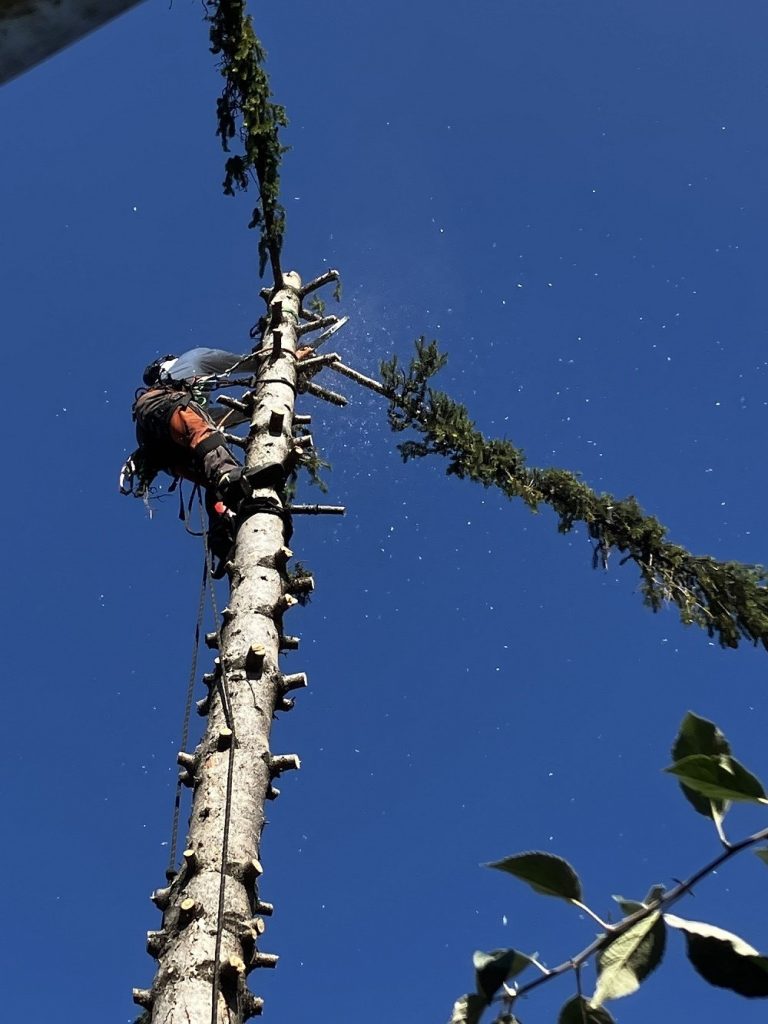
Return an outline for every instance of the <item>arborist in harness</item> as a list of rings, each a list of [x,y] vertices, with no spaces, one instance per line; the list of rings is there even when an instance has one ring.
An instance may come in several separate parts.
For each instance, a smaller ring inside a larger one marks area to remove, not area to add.
[[[213,571],[214,578],[222,576],[234,539],[233,520],[243,499],[256,487],[283,486],[285,479],[283,466],[273,464],[246,471],[234,456],[217,426],[230,412],[222,406],[208,406],[208,395],[228,383],[233,370],[252,374],[257,370],[263,357],[259,352],[241,355],[211,348],[196,348],[177,356],[168,354],[148,365],[143,374],[144,388],[139,389],[132,409],[139,447],[124,464],[120,479],[121,492],[147,499],[151,484],[158,472],[163,471],[174,477],[173,489],[180,478],[190,480],[205,491],[205,505],[209,520],[208,545],[218,564]],[[312,350],[300,348],[296,356],[301,359]]]

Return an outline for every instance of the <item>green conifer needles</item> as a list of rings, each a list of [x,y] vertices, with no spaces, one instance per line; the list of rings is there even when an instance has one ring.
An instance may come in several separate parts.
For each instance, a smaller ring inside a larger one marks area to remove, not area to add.
[[[577,522],[585,523],[590,538],[595,542],[593,565],[606,567],[612,549],[622,553],[621,564],[632,559],[639,568],[644,602],[655,612],[667,603],[677,605],[683,623],[700,625],[724,647],[736,648],[743,637],[768,649],[768,571],[761,566],[719,561],[711,557],[693,555],[683,547],[666,541],[666,528],[655,518],[645,514],[634,497],[619,500],[609,494],[597,494],[572,471],[554,468],[529,468],[523,451],[504,439],[486,438],[473,424],[465,406],[429,386],[431,377],[447,363],[434,341],[427,343],[423,337],[416,341],[416,353],[407,370],[395,358],[382,364],[381,371],[389,402],[388,418],[393,431],[413,430],[422,437],[398,445],[404,461],[437,453],[449,460],[447,473],[499,488],[508,498],[521,498],[533,512],[542,504],[550,506],[558,517],[558,531],[568,533]]]
[[[262,276],[269,259],[277,287],[281,285],[280,257],[285,225],[285,211],[279,200],[279,166],[284,149],[278,139],[279,128],[288,125],[284,108],[271,102],[269,80],[263,65],[266,55],[254,32],[252,20],[245,12],[245,0],[204,0],[206,18],[210,26],[211,53],[221,56],[220,70],[226,82],[217,103],[218,134],[225,152],[229,152],[229,142],[238,134],[242,145],[242,152],[227,157],[223,190],[228,196],[247,189],[249,181],[255,176],[259,191],[259,203],[253,211],[249,227],[260,227],[259,257]]]

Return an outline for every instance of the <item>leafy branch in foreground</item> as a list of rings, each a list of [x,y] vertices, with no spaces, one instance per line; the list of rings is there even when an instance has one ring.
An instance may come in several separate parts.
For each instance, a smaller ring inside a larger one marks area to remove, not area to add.
[[[711,818],[723,851],[700,869],[668,891],[655,885],[641,902],[613,896],[624,916],[617,924],[607,924],[584,903],[581,882],[572,866],[561,858],[545,852],[531,852],[514,855],[487,865],[526,882],[535,892],[565,900],[597,922],[602,932],[579,953],[553,968],[548,968],[536,957],[510,948],[474,953],[476,991],[463,996],[455,1003],[449,1024],[477,1024],[487,1007],[498,1004],[495,1024],[517,1024],[516,1007],[521,997],[562,975],[574,973],[577,992],[562,1006],[557,1024],[614,1024],[603,1003],[632,994],[663,959],[668,927],[685,934],[688,958],[697,972],[712,985],[726,988],[744,996],[768,998],[768,959],[738,936],[713,925],[680,918],[666,911],[691,891],[695,885],[737,854],[768,840],[768,827],[731,844],[725,835],[722,822],[733,801],[768,804],[768,798],[760,781],[732,757],[727,740],[714,724],[689,712],[684,719],[672,749],[674,762],[665,770],[677,777],[685,796],[698,812]],[[581,967],[594,957],[598,982],[590,999],[584,996],[581,985]],[[513,979],[530,967],[538,970],[539,976],[522,986]],[[768,847],[754,851],[768,864]]]
[[[656,612],[667,602],[677,605],[683,623],[700,625],[724,647],[736,648],[743,637],[768,649],[768,573],[764,567],[691,554],[686,548],[666,541],[666,529],[656,518],[645,514],[633,496],[623,499],[595,492],[574,473],[560,468],[528,468],[523,451],[505,439],[486,438],[474,425],[465,406],[430,386],[430,380],[447,362],[434,341],[427,344],[423,337],[416,342],[416,354],[407,370],[394,358],[381,366],[390,425],[396,433],[410,429],[421,435],[421,440],[408,440],[398,446],[404,461],[437,453],[449,460],[447,473],[499,488],[508,498],[521,498],[533,512],[545,503],[557,514],[559,532],[568,533],[578,521],[586,524],[589,536],[594,542],[593,565],[606,567],[613,548],[623,554],[620,564],[634,560],[640,571],[644,602]]]
[[[249,227],[260,227],[259,255],[261,276],[270,260],[276,287],[281,287],[280,257],[285,225],[285,211],[279,200],[279,168],[282,155],[285,151],[278,141],[278,128],[288,126],[284,107],[272,102],[268,76],[263,66],[266,55],[254,31],[251,17],[245,13],[245,0],[204,0],[206,18],[210,26],[211,53],[221,56],[220,71],[226,82],[217,103],[217,132],[225,152],[229,152],[229,143],[238,133],[242,144],[242,153],[229,156],[225,162],[224,194],[234,195],[236,190],[246,191],[251,178],[255,177],[259,191],[259,203],[253,211]]]

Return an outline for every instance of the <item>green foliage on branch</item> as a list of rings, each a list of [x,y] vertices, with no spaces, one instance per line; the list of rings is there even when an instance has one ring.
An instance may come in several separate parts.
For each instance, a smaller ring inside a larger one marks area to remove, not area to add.
[[[272,102],[268,76],[263,66],[266,54],[254,32],[252,18],[246,14],[244,0],[204,0],[205,16],[210,26],[211,52],[220,57],[220,71],[225,80],[223,91],[217,102],[217,132],[225,152],[230,152],[230,143],[237,135],[242,151],[226,158],[223,186],[225,194],[234,195],[236,190],[245,191],[255,176],[259,192],[259,204],[254,208],[249,227],[260,227],[259,255],[261,276],[270,260],[276,285],[281,283],[280,259],[285,225],[285,211],[279,200],[279,171],[282,154],[287,150],[279,144],[278,131],[288,124],[284,108]]]
[[[497,949],[490,952],[474,952],[475,991],[459,998],[454,1005],[449,1024],[478,1024],[489,1006],[495,1010],[494,1024],[520,1024],[515,1015],[519,999],[558,977],[573,975],[577,992],[562,1006],[557,1024],[615,1024],[603,1003],[632,995],[663,960],[669,928],[684,933],[689,961],[699,975],[711,984],[750,998],[768,998],[768,958],[740,937],[714,925],[680,918],[667,910],[692,892],[693,887],[738,853],[751,848],[768,863],[768,852],[763,844],[768,840],[768,827],[733,843],[726,838],[722,823],[732,800],[768,805],[762,784],[747,769],[733,770],[738,763],[731,757],[728,742],[714,724],[690,712],[684,719],[672,749],[674,764],[667,770],[678,777],[683,793],[697,811],[701,808],[690,798],[694,792],[707,802],[722,852],[671,890],[655,884],[643,900],[628,900],[618,896],[612,897],[624,916],[616,923],[607,923],[582,902],[582,883],[570,863],[550,853],[537,851],[518,854],[487,864],[524,882],[536,893],[556,897],[588,915],[600,928],[599,934],[585,948],[556,967],[549,968],[536,957],[511,949]],[[586,999],[581,988],[581,969],[593,959],[598,977],[593,995]],[[719,772],[732,776],[726,791],[718,785],[713,794],[710,779]],[[522,984],[514,979],[529,968],[538,971],[538,976]]]
[[[632,561],[639,567],[644,602],[655,612],[668,603],[676,605],[683,623],[700,625],[724,647],[736,648],[743,637],[768,649],[768,572],[764,567],[691,554],[687,549],[666,540],[666,529],[655,517],[645,514],[635,498],[616,499],[612,494],[594,492],[576,473],[559,468],[528,468],[524,452],[505,439],[487,438],[477,429],[465,406],[429,386],[431,379],[447,362],[434,341],[427,344],[423,337],[416,342],[416,354],[407,369],[396,358],[382,364],[381,371],[389,402],[388,418],[393,431],[413,430],[421,437],[398,445],[404,461],[435,454],[448,459],[447,473],[500,489],[509,498],[521,498],[533,512],[547,504],[558,516],[558,531],[565,534],[581,521],[594,542],[593,566],[606,568],[612,550],[622,553],[621,563]]]

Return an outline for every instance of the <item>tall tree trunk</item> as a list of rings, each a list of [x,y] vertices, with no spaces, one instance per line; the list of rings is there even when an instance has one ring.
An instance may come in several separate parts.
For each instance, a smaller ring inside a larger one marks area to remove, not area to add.
[[[252,968],[274,966],[277,958],[257,948],[270,907],[259,899],[260,849],[265,799],[275,795],[271,780],[283,770],[300,766],[295,755],[273,756],[268,742],[274,711],[283,704],[285,691],[305,682],[302,676],[283,677],[278,666],[279,651],[297,646],[295,639],[283,636],[282,615],[293,600],[287,592],[285,523],[281,515],[259,509],[271,500],[280,509],[280,498],[274,490],[258,489],[239,529],[234,557],[229,567],[230,601],[223,614],[219,656],[212,676],[208,726],[195,754],[180,753],[180,764],[194,781],[194,793],[184,865],[168,887],[152,895],[163,914],[162,930],[148,934],[148,951],[160,961],[151,990],[134,990],[134,999],[147,1010],[153,1024],[209,1024],[212,1020],[238,1024],[261,1011],[261,1003],[248,989],[245,978]],[[246,465],[252,469],[273,461],[289,466],[293,451],[292,431],[296,377],[296,344],[301,282],[297,274],[284,274],[283,287],[272,295],[264,351],[273,353],[263,363],[254,389]]]

